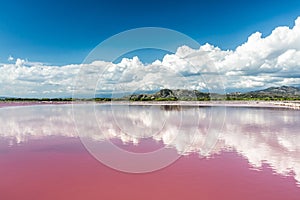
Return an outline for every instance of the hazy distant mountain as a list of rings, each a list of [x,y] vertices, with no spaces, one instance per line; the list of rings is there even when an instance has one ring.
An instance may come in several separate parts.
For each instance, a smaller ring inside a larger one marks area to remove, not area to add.
[[[271,87],[266,89],[253,92],[252,93],[264,94],[265,95],[285,95],[294,96],[292,95],[296,96],[300,95],[300,88],[296,87],[288,86],[282,86],[280,87]]]
[[[244,93],[231,93],[227,95],[227,97],[232,98],[242,98],[240,99],[247,98],[262,98],[279,99],[281,98],[285,99],[294,98],[300,98],[300,88],[291,86],[282,86],[280,87],[271,87],[266,89],[254,91],[252,91]]]

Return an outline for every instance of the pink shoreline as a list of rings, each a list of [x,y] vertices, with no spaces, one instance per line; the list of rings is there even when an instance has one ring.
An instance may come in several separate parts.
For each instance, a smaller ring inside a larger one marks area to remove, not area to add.
[[[284,108],[295,109],[299,110],[300,108],[300,101],[247,101],[132,101],[116,101],[114,102],[105,102],[106,104],[125,105],[171,105],[192,106],[217,106],[238,107],[260,107],[265,108],[263,107],[270,108]]]
[[[103,104],[126,105],[170,105],[193,106],[217,106],[240,107],[253,107],[280,108],[284,108],[295,109],[300,110],[300,101],[284,101],[280,102],[274,101],[134,101],[136,102],[128,101],[110,101],[108,102],[96,102],[98,104]],[[4,102],[0,102],[0,107],[22,106],[43,105],[53,105],[74,104],[92,104],[95,102],[74,101],[39,101],[11,101],[6,102],[2,101]]]
[[[0,103],[0,108],[3,107],[20,106],[24,106],[41,105],[50,105],[71,104],[72,102],[65,101],[59,102],[37,101],[3,101],[1,102]]]

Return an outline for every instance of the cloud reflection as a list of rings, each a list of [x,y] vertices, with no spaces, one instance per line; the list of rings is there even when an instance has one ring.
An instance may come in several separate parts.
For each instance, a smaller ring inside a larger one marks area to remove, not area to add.
[[[95,107],[95,112],[89,112],[94,110],[93,105],[74,105],[79,107],[76,113],[80,120],[77,125],[83,128],[85,131],[82,136],[95,141],[105,141],[108,139],[120,139],[123,143],[134,144],[138,144],[141,139],[147,138],[151,140],[161,141],[170,148],[176,149],[179,154],[184,154],[197,153],[202,156],[203,145],[209,133],[212,129],[212,121],[214,121],[218,112],[212,112],[211,107],[179,107],[172,109],[172,107],[154,106],[115,106],[112,108],[108,105],[99,105]],[[299,111],[293,110],[257,108],[233,108],[227,108],[227,116],[223,130],[219,137],[217,146],[210,152],[210,156],[226,151],[230,151],[234,150],[247,159],[250,164],[255,168],[261,168],[264,163],[268,164],[277,174],[288,175],[293,174],[296,180],[300,183],[300,136],[299,132],[300,128],[300,118]],[[10,146],[21,143],[25,143],[30,140],[43,139],[48,136],[78,137],[73,119],[72,110],[71,105],[32,106],[10,107],[0,109],[0,137],[3,141],[7,141]],[[90,119],[96,117],[96,124]]]

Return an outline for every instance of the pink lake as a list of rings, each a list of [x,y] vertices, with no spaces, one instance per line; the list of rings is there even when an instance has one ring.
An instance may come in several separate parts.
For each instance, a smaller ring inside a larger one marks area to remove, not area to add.
[[[76,105],[72,111],[72,105],[32,105],[34,106],[0,107],[0,200],[22,199],[26,200],[41,199],[143,199],[202,199],[206,200],[229,199],[264,199],[281,200],[300,199],[300,118],[299,111],[286,109],[266,108],[221,107],[217,108],[207,107],[124,106],[94,105]],[[149,154],[158,156],[157,159],[145,159]],[[147,173],[131,173],[140,171],[148,171]],[[143,158],[132,156],[141,154]]]

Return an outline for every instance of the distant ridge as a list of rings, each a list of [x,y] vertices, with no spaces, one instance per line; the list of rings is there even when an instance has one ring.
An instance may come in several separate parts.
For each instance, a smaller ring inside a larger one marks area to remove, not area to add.
[[[300,88],[291,86],[282,86],[278,87],[271,87],[266,89],[253,91],[248,92],[244,93],[231,93],[226,96],[229,98],[251,98],[255,99],[255,98],[268,100],[271,99],[280,99],[285,100],[296,99],[300,99]]]
[[[168,89],[162,89],[156,92],[151,93],[139,94],[133,94],[118,98],[103,97],[101,98],[78,98],[74,99],[70,98],[26,98],[4,97],[0,97],[0,101],[71,101],[75,100],[90,101],[111,101],[109,100],[118,101],[156,101],[194,101],[223,100],[263,100],[267,101],[272,100],[278,101],[285,100],[300,100],[300,88],[291,86],[281,86],[279,87],[270,87],[265,89],[247,92],[243,93],[239,92],[235,92],[226,94],[221,94],[202,92],[197,90],[175,89],[174,90]]]
[[[256,93],[264,95],[282,95],[295,96],[299,96],[300,94],[300,88],[291,86],[282,86],[280,87],[272,87],[262,90],[255,91],[249,93]]]
[[[236,92],[227,94],[213,94],[202,92],[196,90],[174,89],[176,90],[167,89],[163,89],[153,94],[136,94],[125,97],[125,99],[135,101],[151,101],[156,100],[161,101],[166,100],[175,101],[177,100],[182,101],[199,100],[197,101],[210,100],[300,100],[300,88],[291,86],[283,86],[279,87],[271,87],[266,89],[247,92],[245,93]]]

